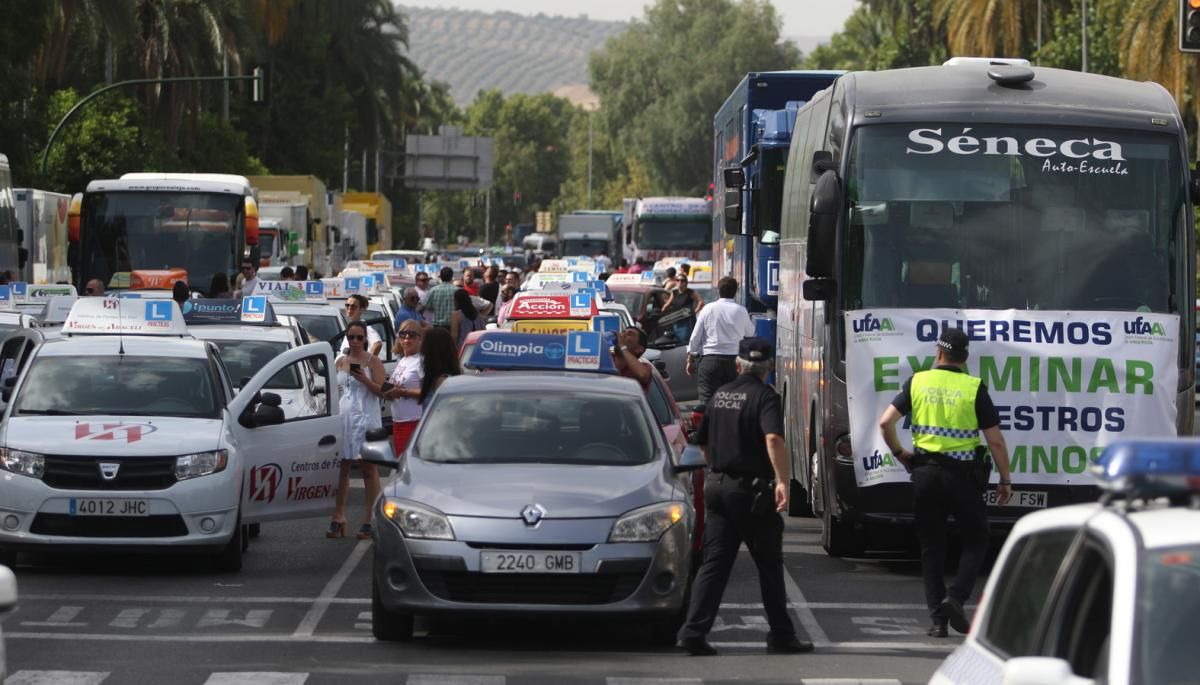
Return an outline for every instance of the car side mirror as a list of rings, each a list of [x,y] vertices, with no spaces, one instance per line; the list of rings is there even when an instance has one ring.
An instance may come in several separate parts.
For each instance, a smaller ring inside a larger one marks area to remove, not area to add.
[[[3,383],[0,387],[0,399],[5,404],[10,402],[17,378],[15,375],[4,379]]]
[[[1045,657],[1017,657],[1009,660],[1004,664],[1002,682],[1006,685],[1055,685],[1070,682],[1074,680],[1070,664],[1064,659]]]
[[[670,376],[668,372],[666,363],[661,359],[656,359],[651,362],[655,368],[659,373],[663,380],[669,380]]]
[[[402,462],[397,458],[394,451],[391,431],[385,428],[367,430],[365,443],[360,451],[361,461],[385,468],[394,469],[399,469]]]
[[[689,444],[679,456],[674,467],[675,473],[681,473],[695,471],[704,468],[706,464],[702,450],[697,446]]]

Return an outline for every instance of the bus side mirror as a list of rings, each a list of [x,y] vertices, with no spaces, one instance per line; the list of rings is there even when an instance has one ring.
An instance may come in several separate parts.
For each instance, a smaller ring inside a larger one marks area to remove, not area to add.
[[[725,234],[738,235],[743,232],[742,219],[742,193],[745,182],[744,170],[739,166],[732,166],[723,170],[724,189],[723,200],[723,222]]]
[[[811,278],[832,278],[834,274],[834,263],[836,251],[836,236],[837,222],[842,203],[840,182],[834,170],[825,170],[818,179],[812,195],[809,223],[805,272]]]
[[[823,302],[832,300],[836,294],[836,281],[832,279],[810,279],[803,282],[802,289],[803,298],[808,301],[821,301]]]
[[[1189,188],[1191,200],[1194,205],[1200,205],[1200,162],[1197,163],[1189,176]]]

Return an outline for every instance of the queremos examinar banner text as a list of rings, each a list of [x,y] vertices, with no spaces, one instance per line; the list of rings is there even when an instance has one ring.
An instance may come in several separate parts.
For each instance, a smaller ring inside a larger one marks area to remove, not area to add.
[[[846,312],[847,394],[858,486],[907,481],[909,476],[888,450],[878,429],[878,419],[914,372],[933,367],[938,336],[945,327],[960,326],[971,339],[967,369],[985,383],[999,413],[1000,425],[1009,449],[1014,484],[1091,484],[1089,468],[1108,444],[1122,438],[1176,436],[1179,318],[1173,315],[1142,313],[930,309],[877,309]],[[908,449],[912,445],[908,417],[899,424],[900,439]]]

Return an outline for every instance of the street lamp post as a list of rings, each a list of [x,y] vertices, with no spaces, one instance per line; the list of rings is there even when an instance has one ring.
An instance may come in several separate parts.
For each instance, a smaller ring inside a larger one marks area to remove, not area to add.
[[[65,125],[74,115],[77,111],[97,97],[117,88],[134,85],[188,82],[225,81],[252,80],[257,82],[256,95],[264,92],[261,82],[263,75],[261,69],[256,69],[252,75],[227,76],[229,75],[209,76],[173,77],[153,79],[134,79],[118,82],[104,87],[84,97],[69,110],[58,123],[50,136],[43,153],[40,166],[42,176],[46,174],[49,153],[57,137]]]

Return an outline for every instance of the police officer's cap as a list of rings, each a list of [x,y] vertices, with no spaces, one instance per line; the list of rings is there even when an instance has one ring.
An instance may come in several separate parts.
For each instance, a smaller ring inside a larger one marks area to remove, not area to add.
[[[765,339],[760,337],[747,337],[740,340],[738,356],[746,361],[755,362],[766,361],[774,357],[774,349],[771,343]]]
[[[961,328],[947,328],[942,332],[937,343],[939,347],[945,350],[955,352],[967,352],[969,345],[969,338]]]

